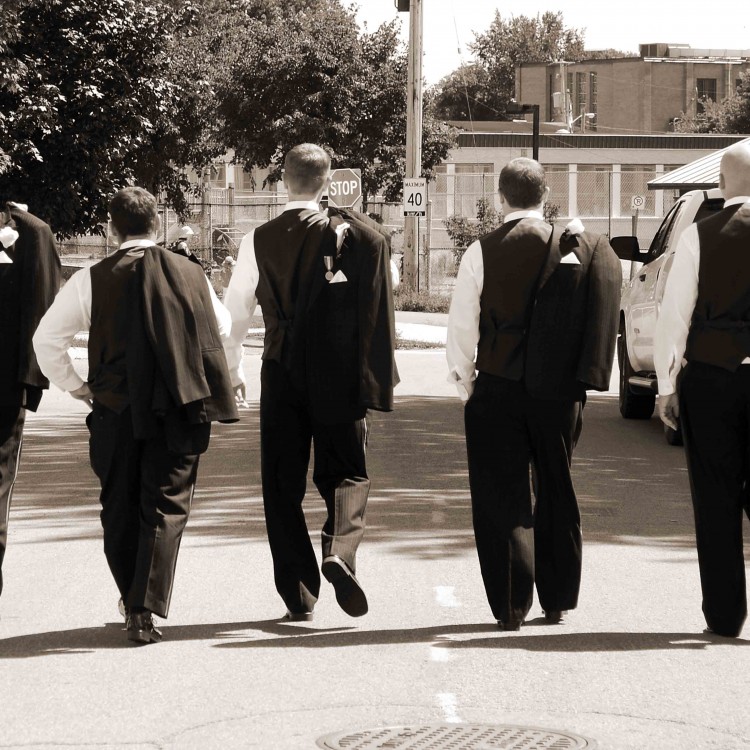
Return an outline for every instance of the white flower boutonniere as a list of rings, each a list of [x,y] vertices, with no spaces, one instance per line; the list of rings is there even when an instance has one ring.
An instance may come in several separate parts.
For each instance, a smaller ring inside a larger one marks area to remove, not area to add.
[[[341,250],[340,249],[343,243],[346,232],[350,227],[350,224],[346,222],[340,224],[335,227],[335,231],[337,236],[337,250]]]
[[[564,230],[563,235],[565,237],[575,236],[580,234],[586,230],[580,218],[576,217],[571,220],[566,226]]]
[[[19,233],[12,227],[7,224],[0,229],[0,243],[5,249],[13,245],[19,237]]]

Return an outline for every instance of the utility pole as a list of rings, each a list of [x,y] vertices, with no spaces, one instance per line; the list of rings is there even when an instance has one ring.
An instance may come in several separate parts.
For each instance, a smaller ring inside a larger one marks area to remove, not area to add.
[[[405,178],[421,177],[422,169],[421,149],[422,143],[422,67],[423,33],[422,0],[409,0],[407,7],[410,13],[409,22],[408,72],[407,95],[407,133]],[[407,216],[404,222],[404,248],[403,263],[404,283],[408,289],[416,290],[418,286],[418,217]],[[402,6],[397,1],[397,6],[400,10]]]

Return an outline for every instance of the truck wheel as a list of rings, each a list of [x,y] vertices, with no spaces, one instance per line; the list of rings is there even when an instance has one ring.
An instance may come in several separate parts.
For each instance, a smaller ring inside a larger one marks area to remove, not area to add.
[[[627,352],[627,344],[625,331],[621,328],[618,338],[618,361],[620,370],[619,387],[619,407],[622,417],[629,419],[650,419],[654,411],[656,398],[655,394],[643,394],[634,392],[628,381],[631,376],[635,374],[630,364]]]
[[[668,426],[664,424],[664,433],[666,441],[669,445],[674,446],[683,446],[683,439],[681,430],[675,430]]]

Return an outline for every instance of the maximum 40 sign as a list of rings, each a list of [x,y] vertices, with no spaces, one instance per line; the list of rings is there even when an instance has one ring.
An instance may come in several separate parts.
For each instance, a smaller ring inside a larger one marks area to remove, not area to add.
[[[403,190],[403,216],[426,216],[427,198],[427,191],[426,178],[409,178],[404,179]]]

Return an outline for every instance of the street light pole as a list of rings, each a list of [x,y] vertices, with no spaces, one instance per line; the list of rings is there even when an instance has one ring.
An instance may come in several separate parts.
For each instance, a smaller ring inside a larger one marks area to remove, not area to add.
[[[423,21],[422,10],[423,0],[410,0],[407,99],[407,132],[405,178],[420,177],[422,172],[421,148],[422,144],[422,79]],[[404,282],[407,288],[416,290],[418,285],[418,269],[417,265],[418,243],[418,217],[405,216],[404,233],[403,262]]]

